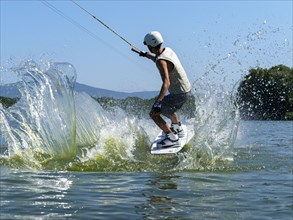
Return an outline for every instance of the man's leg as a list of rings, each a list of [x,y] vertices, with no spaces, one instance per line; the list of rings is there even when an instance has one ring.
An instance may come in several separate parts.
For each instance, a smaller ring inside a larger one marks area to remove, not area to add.
[[[165,139],[158,143],[157,142],[158,146],[165,147],[169,147],[174,145],[179,139],[178,135],[176,133],[172,132],[170,128],[165,121],[160,115],[160,113],[155,113],[151,112],[150,115],[153,120],[162,131],[166,134]]]
[[[160,113],[151,113],[150,115],[153,120],[160,129],[164,131],[163,132],[167,133],[171,132],[171,129],[170,128],[165,121],[160,115]]]
[[[172,124],[178,124],[179,123],[179,119],[175,111],[171,116],[171,120]]]

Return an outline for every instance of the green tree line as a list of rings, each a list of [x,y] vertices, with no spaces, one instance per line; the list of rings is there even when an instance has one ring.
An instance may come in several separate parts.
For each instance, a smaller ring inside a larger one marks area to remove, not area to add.
[[[19,99],[20,98],[9,98],[1,96],[0,97],[0,102],[4,108],[7,108],[15,104]]]
[[[239,107],[241,115],[243,119],[254,120],[293,120],[293,69],[283,65],[279,65],[269,68],[271,69],[258,68],[254,68],[249,70],[249,74],[244,77],[240,84],[238,88],[237,103]]]

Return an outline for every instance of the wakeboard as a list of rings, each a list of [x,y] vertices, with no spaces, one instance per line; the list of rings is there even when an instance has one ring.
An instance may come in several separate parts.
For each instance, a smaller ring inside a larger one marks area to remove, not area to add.
[[[179,152],[188,142],[191,138],[188,138],[188,134],[186,125],[182,125],[182,128],[184,132],[184,136],[180,138],[179,139],[177,142],[175,142],[173,146],[167,147],[162,147],[158,145],[159,142],[165,139],[165,134],[162,130],[157,136],[152,144],[151,149],[151,154],[174,154]]]

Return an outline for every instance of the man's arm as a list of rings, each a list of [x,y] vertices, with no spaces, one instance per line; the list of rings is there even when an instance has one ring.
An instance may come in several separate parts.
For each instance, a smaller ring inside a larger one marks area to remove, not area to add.
[[[155,54],[154,54],[147,52],[146,51],[145,57],[149,59],[150,59],[155,62],[156,58]]]
[[[156,63],[158,69],[160,73],[162,80],[163,83],[162,84],[160,92],[158,98],[157,96],[157,101],[162,101],[168,90],[170,85],[169,75],[168,70],[168,64],[166,60],[158,60]]]
[[[156,60],[156,55],[155,54],[143,51],[137,52],[139,51],[133,50],[134,51],[139,54],[139,56],[148,58],[149,59],[150,59],[155,62]]]

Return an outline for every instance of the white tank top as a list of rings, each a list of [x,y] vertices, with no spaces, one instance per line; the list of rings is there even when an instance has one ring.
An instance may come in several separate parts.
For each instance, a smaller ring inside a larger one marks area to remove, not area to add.
[[[180,61],[174,51],[170,48],[166,47],[162,53],[156,58],[156,62],[161,59],[166,60],[172,63],[174,66],[173,70],[169,74],[170,83],[169,92],[171,94],[177,94],[189,92],[191,90],[191,86],[186,74],[186,73]]]

